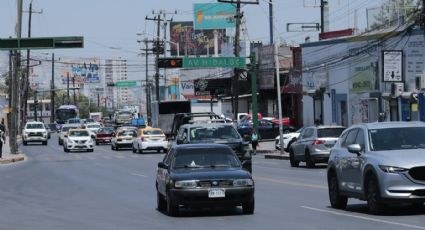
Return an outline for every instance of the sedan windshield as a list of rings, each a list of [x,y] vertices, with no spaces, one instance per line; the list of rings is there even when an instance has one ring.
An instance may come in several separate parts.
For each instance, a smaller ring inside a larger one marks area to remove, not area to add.
[[[238,160],[230,150],[228,151],[225,149],[216,149],[212,148],[210,149],[185,149],[179,152],[175,157],[173,164],[173,169],[186,168],[204,168],[209,167],[207,168],[224,167],[229,168],[240,167],[240,164]]]
[[[89,136],[89,133],[86,131],[83,130],[79,131],[70,131],[69,134],[70,138],[71,136],[74,137],[85,137]]]
[[[369,130],[370,146],[371,150],[375,151],[392,150],[410,149],[425,148],[425,127],[400,127],[402,128],[397,128],[375,129]]]

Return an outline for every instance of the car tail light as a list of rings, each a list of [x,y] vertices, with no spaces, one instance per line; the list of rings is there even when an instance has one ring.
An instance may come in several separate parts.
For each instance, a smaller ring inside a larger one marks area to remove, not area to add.
[[[313,143],[313,145],[318,145],[326,143],[322,140],[315,140]]]

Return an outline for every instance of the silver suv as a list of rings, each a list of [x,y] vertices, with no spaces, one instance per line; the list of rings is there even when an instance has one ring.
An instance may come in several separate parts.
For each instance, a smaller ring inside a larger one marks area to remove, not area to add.
[[[300,161],[305,161],[308,168],[314,167],[316,163],[327,163],[329,158],[330,150],[334,145],[337,141],[340,134],[344,131],[345,127],[341,126],[313,126],[311,127],[307,127],[302,130],[295,142],[292,143],[289,150],[290,163],[292,167],[298,167]]]
[[[371,213],[380,213],[389,203],[408,204],[419,207],[425,203],[425,123],[419,122],[383,122],[355,125],[344,131],[338,141],[332,149],[328,164],[328,169],[327,173],[330,203],[333,208],[343,209],[347,206],[347,198],[355,198],[366,200]]]

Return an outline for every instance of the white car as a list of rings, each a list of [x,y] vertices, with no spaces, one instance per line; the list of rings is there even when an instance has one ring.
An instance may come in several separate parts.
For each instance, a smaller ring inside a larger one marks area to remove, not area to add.
[[[64,141],[65,137],[64,137],[70,129],[74,129],[79,128],[81,127],[77,124],[65,124],[63,125],[62,125],[58,139],[58,145],[62,145]]]
[[[24,129],[22,133],[23,135],[23,145],[27,145],[28,142],[42,142],[43,145],[47,145],[48,141],[48,132],[42,122],[27,122]]]
[[[87,123],[86,127],[91,133],[91,134],[95,136],[99,129],[103,127],[98,123],[96,122],[92,122],[94,123]]]
[[[167,152],[168,148],[168,142],[165,135],[161,129],[157,128],[148,128],[140,129],[138,137],[133,140],[133,144],[132,149],[133,153],[140,152],[138,153],[143,153],[143,151],[148,150],[156,150],[157,152],[164,151],[162,152]]]
[[[70,129],[66,135],[65,133],[65,137],[64,141],[63,146],[65,152],[69,152],[72,150],[84,150],[88,152],[93,152],[94,148],[93,150],[94,143],[92,139],[88,130],[82,129]]]
[[[116,131],[115,135],[112,136],[111,143],[111,149],[114,150],[118,150],[121,148],[132,148],[133,144],[133,139],[137,137],[137,131],[136,131],[133,129],[120,129]]]
[[[283,146],[285,151],[288,151],[290,146],[298,137],[303,129],[304,128],[301,128],[297,130],[297,131],[289,133],[283,134]],[[279,150],[281,146],[280,143],[280,136],[277,136],[275,139],[275,149],[277,149]]]

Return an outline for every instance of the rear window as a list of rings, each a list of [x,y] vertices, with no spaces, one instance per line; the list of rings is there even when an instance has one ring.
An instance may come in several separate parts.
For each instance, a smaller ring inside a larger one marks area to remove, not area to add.
[[[236,139],[240,138],[240,137],[237,131],[231,126],[208,127],[207,127],[200,126],[200,127],[192,127],[190,131],[191,139],[194,140],[216,139]]]
[[[163,135],[163,134],[162,130],[144,130],[143,133],[145,135]]]
[[[317,132],[318,138],[329,137],[339,137],[341,134],[345,129],[343,128],[324,128],[322,129],[318,129]]]
[[[118,134],[118,136],[135,136],[135,132],[130,130],[123,130],[125,131],[120,131]]]
[[[26,129],[43,129],[44,127],[44,125],[42,124],[27,124]]]

